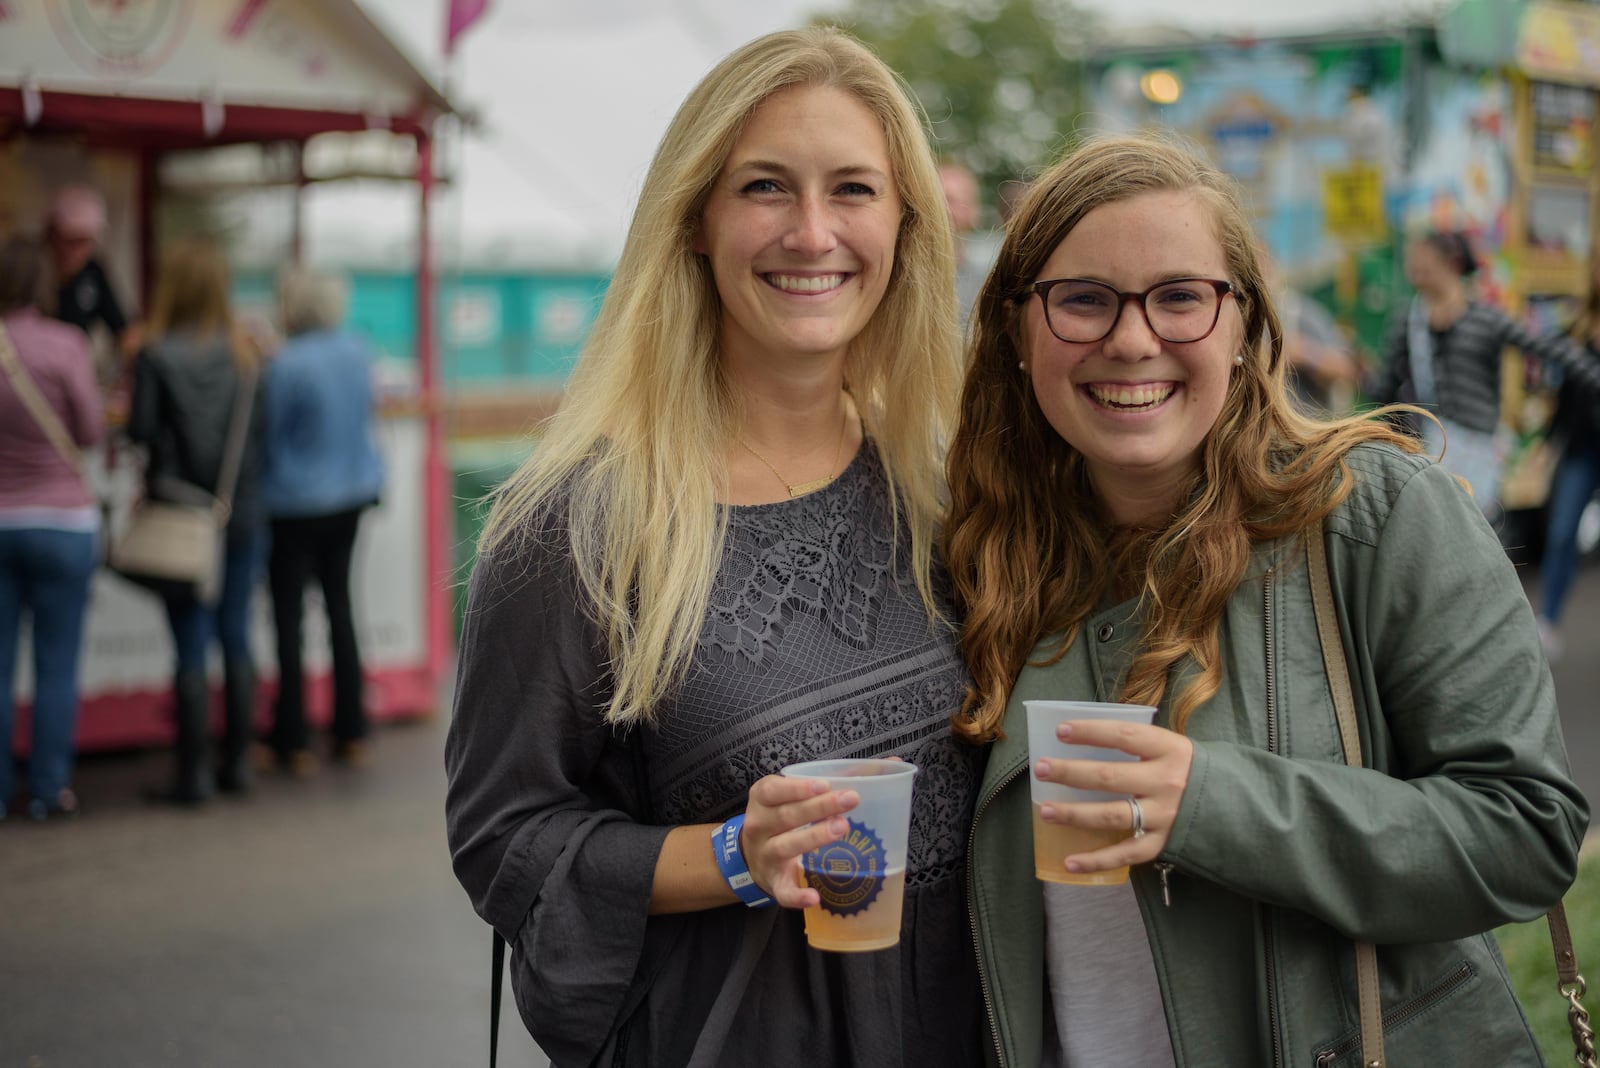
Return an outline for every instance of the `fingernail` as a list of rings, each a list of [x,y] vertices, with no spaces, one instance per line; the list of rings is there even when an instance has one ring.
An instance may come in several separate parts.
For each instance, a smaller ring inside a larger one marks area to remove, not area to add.
[[[1070,722],[1063,722],[1057,726],[1057,737],[1061,740],[1067,740],[1072,735],[1072,726]]]
[[[828,788],[825,782],[818,780],[811,780],[809,783],[809,790],[813,796],[819,795],[826,792]]]
[[[1040,808],[1040,815],[1045,821],[1053,820],[1055,816],[1055,810],[1053,805],[1044,804]]]
[[[848,830],[848,821],[836,818],[829,821],[828,826],[829,833],[835,837],[842,837]]]
[[[1073,861],[1066,861],[1066,868],[1069,872],[1078,873],[1082,871],[1082,866],[1079,862]]]
[[[854,791],[842,791],[839,800],[842,811],[853,808],[858,804],[860,799],[858,793]]]
[[[1036,765],[1035,772],[1037,776],[1042,779],[1047,779],[1049,772],[1049,766],[1046,761],[1040,760]]]

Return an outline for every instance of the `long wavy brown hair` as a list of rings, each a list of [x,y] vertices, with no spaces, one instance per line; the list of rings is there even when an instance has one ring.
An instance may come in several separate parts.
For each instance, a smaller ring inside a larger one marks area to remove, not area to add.
[[[1012,685],[1040,642],[1053,639],[1040,653],[1049,663],[1067,651],[1086,617],[1111,596],[1141,598],[1142,637],[1120,699],[1154,705],[1164,700],[1175,667],[1185,679],[1172,707],[1171,724],[1177,729],[1221,687],[1218,620],[1246,572],[1253,544],[1312,529],[1351,489],[1345,453],[1358,442],[1383,441],[1414,453],[1416,443],[1368,416],[1318,422],[1298,414],[1286,393],[1281,328],[1257,259],[1254,238],[1233,182],[1175,139],[1123,136],[1090,141],[1039,176],[1016,211],[975,310],[959,423],[946,461],[951,499],[942,545],[964,624],[960,645],[974,683],[953,723],[958,734],[978,743],[998,738]],[[1065,236],[1093,209],[1155,191],[1191,191],[1210,207],[1238,300],[1244,363],[1234,369],[1220,416],[1202,445],[1202,462],[1182,498],[1186,503],[1165,527],[1135,531],[1114,529],[1092,492],[1081,455],[1046,422],[1019,363],[1025,358],[1021,330],[1027,288]]]

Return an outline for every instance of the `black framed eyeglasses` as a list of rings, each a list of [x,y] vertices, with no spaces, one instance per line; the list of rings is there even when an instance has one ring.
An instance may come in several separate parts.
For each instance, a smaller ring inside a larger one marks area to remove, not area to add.
[[[1212,333],[1219,320],[1223,297],[1237,291],[1230,281],[1201,278],[1176,278],[1141,292],[1124,292],[1092,279],[1064,278],[1039,281],[1013,298],[1020,306],[1033,294],[1039,295],[1050,331],[1060,340],[1072,343],[1093,343],[1106,338],[1115,328],[1126,302],[1136,300],[1152,332],[1163,341],[1176,344],[1201,341]]]

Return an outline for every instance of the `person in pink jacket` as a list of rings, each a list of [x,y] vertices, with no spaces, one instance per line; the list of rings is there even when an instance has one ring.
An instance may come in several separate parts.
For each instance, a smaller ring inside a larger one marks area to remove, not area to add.
[[[34,670],[32,736],[28,765],[27,815],[37,820],[76,813],[79,804],[71,788],[74,728],[78,709],[78,664],[91,579],[96,566],[99,509],[81,473],[77,449],[97,443],[104,431],[103,407],[85,334],[72,326],[43,317],[34,303],[44,267],[43,249],[31,241],[13,240],[0,247],[0,332],[0,395],[0,741],[0,819],[15,788],[12,754],[16,652],[23,615],[31,615]]]

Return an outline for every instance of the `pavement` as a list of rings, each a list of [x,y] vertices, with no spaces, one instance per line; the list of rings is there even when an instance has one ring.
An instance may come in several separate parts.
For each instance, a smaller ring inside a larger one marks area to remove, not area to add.
[[[372,763],[359,770],[326,767],[309,782],[264,777],[249,800],[218,799],[197,812],[153,806],[140,801],[141,787],[162,781],[167,765],[163,752],[92,756],[81,761],[76,781],[84,810],[80,818],[37,825],[13,816],[0,825],[0,1068],[449,1068],[487,1065],[491,937],[451,874],[444,837],[442,744],[447,720],[443,717],[385,726],[376,731]],[[500,1064],[543,1068],[548,1064],[528,1039],[507,996]]]
[[[142,786],[162,780],[168,758],[161,752],[89,756],[80,762],[76,783],[85,813],[75,820],[35,825],[15,816],[0,824],[0,1068],[450,1068],[488,1064],[489,936],[451,874],[444,840],[442,747],[447,718],[442,716],[379,728],[370,765],[356,771],[327,767],[307,782],[265,777],[250,800],[221,799],[195,812],[152,807],[139,800]],[[1565,625],[1567,652],[1554,668],[1570,757],[1580,785],[1600,804],[1600,566],[1581,573]],[[517,1068],[547,1068],[506,998],[500,1063]]]

